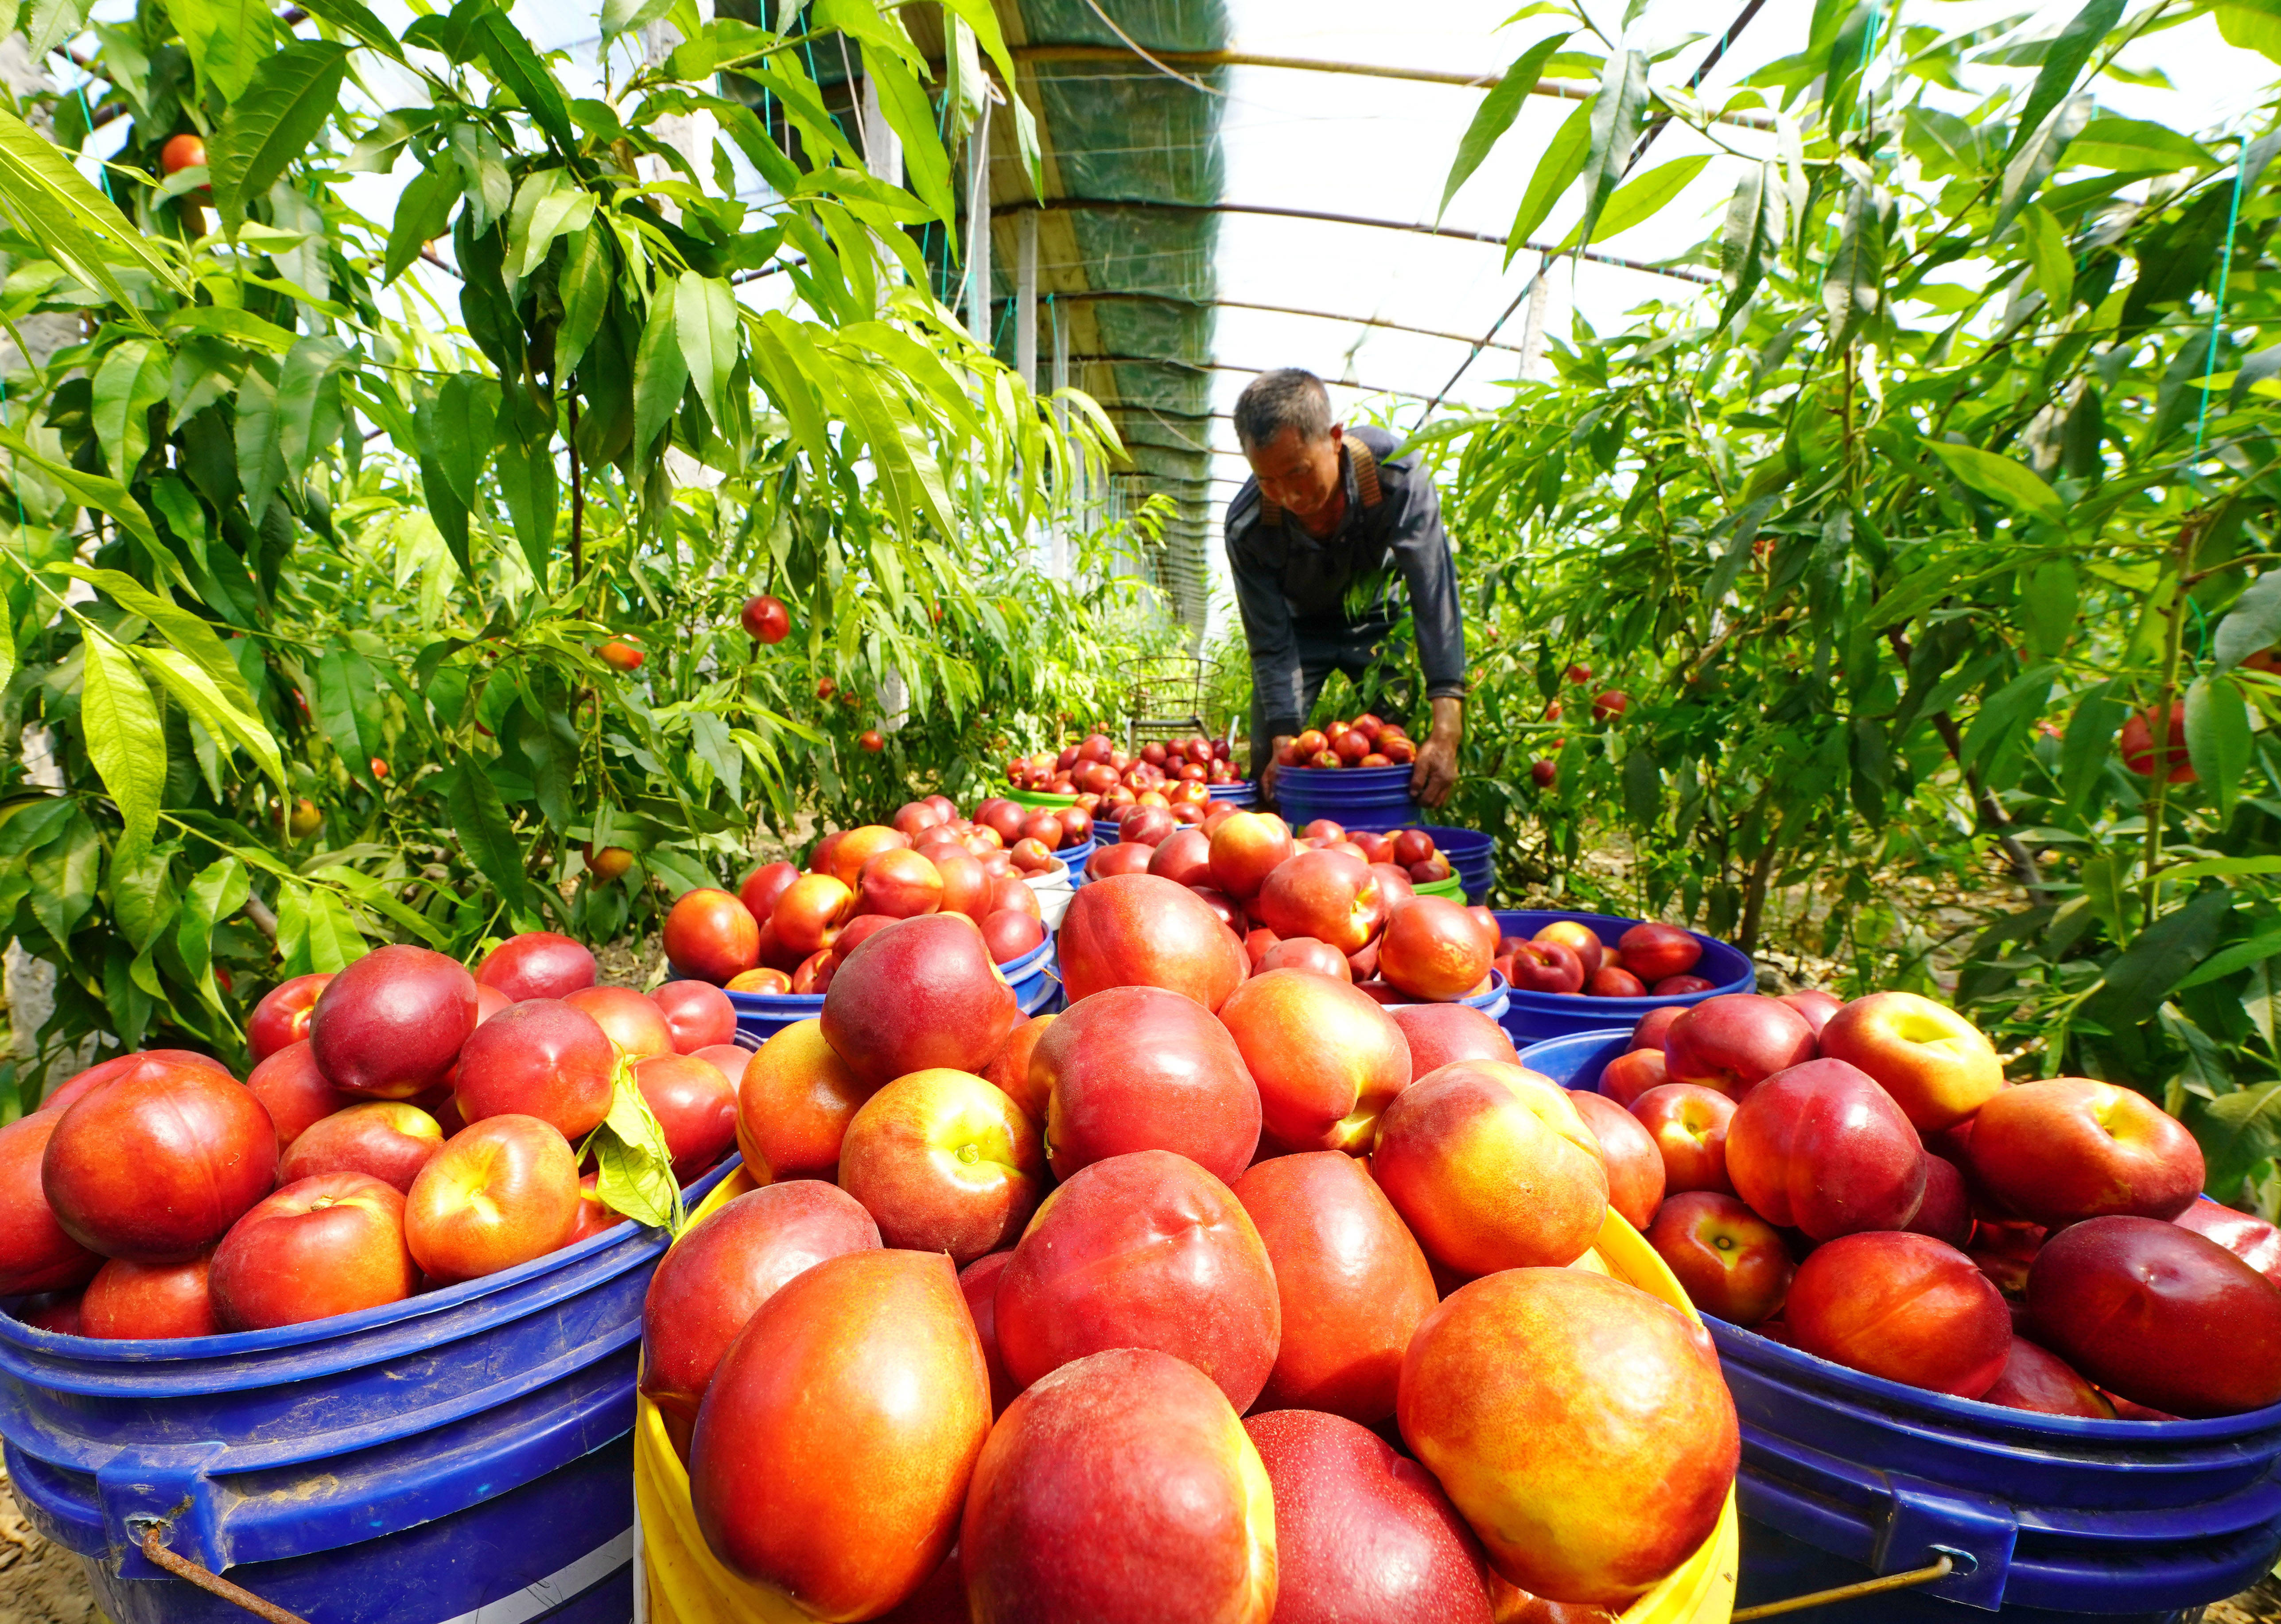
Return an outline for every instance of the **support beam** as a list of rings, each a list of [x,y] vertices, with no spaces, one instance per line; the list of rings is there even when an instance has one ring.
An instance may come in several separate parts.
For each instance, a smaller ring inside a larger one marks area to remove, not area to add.
[[[1172,357],[1108,354],[1083,354],[1071,357],[1073,363],[1118,366],[1153,366],[1188,372],[1227,372],[1256,376],[1270,369],[1254,368],[1215,361],[1197,362]],[[1428,399],[1425,395],[1398,389],[1376,387],[1327,378],[1321,380],[1326,387],[1350,390],[1365,394],[1381,394],[1418,400]]]
[[[1253,67],[1388,80],[1487,90],[1498,86],[1503,76],[1227,50],[1194,52],[1153,51],[1165,65],[1186,72],[1232,66]],[[1133,62],[1137,59],[1126,50],[1100,45],[1041,43],[1013,47],[1015,59],[1028,62]],[[1589,98],[1597,89],[1593,84],[1539,79],[1530,95],[1581,102]],[[1744,113],[1716,113],[1709,115],[1713,122],[1770,132],[1777,127],[1770,115]]]
[[[1148,293],[1089,290],[1055,294],[1057,304],[1141,302],[1174,305],[1200,311],[1212,308],[1233,309],[1318,319],[1342,325],[1356,325],[1470,344],[1478,342],[1473,335],[1418,327],[1378,318],[1224,298],[1189,300]],[[1491,343],[1488,347],[1519,353],[1520,346]]]
[[[1038,381],[1037,289],[1038,272],[1038,216],[1032,210],[1017,217],[1017,258],[1014,319],[1014,342],[1017,369],[1025,385],[1034,393]]]
[[[1401,232],[1503,246],[1511,241],[1506,234],[1472,231],[1420,222],[1409,222],[1291,207],[1241,204],[1177,204],[1155,201],[1084,198],[1058,198],[1044,200],[1020,199],[997,208],[997,214],[1038,211],[1126,210],[1244,215],[1303,220]],[[1534,251],[1558,256],[1573,253],[1588,261],[1705,285],[1717,285],[1719,277],[1690,267],[1658,265],[1590,250],[1567,250],[1531,240],[1523,245]]]
[[[868,173],[891,185],[901,187],[904,181],[904,163],[901,139],[881,109],[876,80],[867,72],[862,78],[860,112],[863,150]]]

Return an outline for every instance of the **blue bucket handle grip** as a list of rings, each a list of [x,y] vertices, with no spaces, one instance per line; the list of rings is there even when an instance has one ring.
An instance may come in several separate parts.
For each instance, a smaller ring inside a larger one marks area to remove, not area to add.
[[[1954,1565],[1950,1574],[1920,1587],[1926,1593],[1960,1605],[1992,1611],[2001,1608],[2020,1528],[2014,1507],[2003,1502],[1906,1475],[1872,1470],[1753,1429],[1745,1438],[1745,1457],[1751,1468],[1738,1479],[1745,1514],[1841,1557],[1860,1562],[1878,1576],[1920,1570],[1946,1554]]]

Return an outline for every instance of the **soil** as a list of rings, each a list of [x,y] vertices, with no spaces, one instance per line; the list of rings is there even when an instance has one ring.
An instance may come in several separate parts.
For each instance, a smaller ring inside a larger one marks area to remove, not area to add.
[[[102,1624],[103,1616],[97,1610],[80,1559],[41,1537],[26,1523],[9,1489],[4,1473],[0,1473],[0,1624]]]

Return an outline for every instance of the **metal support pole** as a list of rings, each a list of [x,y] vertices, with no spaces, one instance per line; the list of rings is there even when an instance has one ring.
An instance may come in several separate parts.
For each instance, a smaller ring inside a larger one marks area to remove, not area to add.
[[[1017,216],[1017,255],[1014,344],[1017,368],[1025,386],[1034,392],[1038,382],[1037,304],[1038,260],[1038,215],[1032,210]]]
[[[881,109],[876,80],[866,72],[862,81],[861,119],[867,170],[875,177],[898,188],[904,183],[904,164],[901,140]]]
[[[1551,257],[1546,255],[1529,289],[1517,375],[1524,381],[1535,377],[1541,370],[1545,342],[1545,323],[1549,310],[1550,282],[1548,273]]]
[[[967,211],[968,312],[970,335],[986,350],[992,349],[994,337],[991,328],[991,199],[989,149],[990,103],[984,101],[982,116],[968,136],[968,207]]]

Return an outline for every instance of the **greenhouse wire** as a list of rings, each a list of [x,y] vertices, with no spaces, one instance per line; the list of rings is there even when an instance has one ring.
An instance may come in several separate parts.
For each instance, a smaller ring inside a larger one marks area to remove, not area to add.
[[[1421,427],[1497,335],[1548,272],[1555,256],[1548,250],[1541,256],[1539,266],[1497,319],[1422,410],[1417,423]],[[1765,0],[1750,0],[1722,34],[1720,42],[1697,67],[1689,81],[1689,90],[1698,88],[1730,48],[1736,36],[1750,23],[1765,4]],[[1667,115],[1653,123],[1627,160],[1626,175],[1669,120]],[[1579,245],[1576,254],[1581,258],[1591,258]]]

